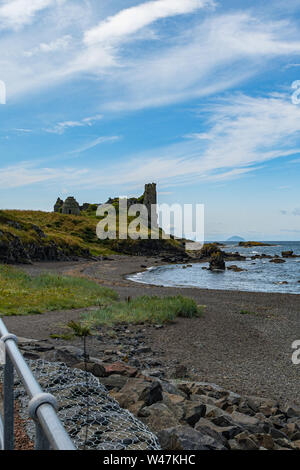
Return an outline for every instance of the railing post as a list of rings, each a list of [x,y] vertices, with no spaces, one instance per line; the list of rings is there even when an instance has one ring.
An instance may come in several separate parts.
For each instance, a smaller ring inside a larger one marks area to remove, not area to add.
[[[50,448],[49,442],[39,423],[37,422],[36,421],[36,426],[35,445],[35,450],[49,450]]]
[[[3,392],[4,396],[3,400],[4,416],[4,450],[14,450],[14,393],[13,389],[14,383],[14,369],[13,364],[7,352],[6,353],[6,362],[4,368],[4,388]]]

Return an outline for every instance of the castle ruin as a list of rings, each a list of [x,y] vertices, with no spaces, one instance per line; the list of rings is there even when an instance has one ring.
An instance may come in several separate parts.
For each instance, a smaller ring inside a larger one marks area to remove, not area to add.
[[[152,227],[157,227],[157,194],[156,183],[151,183],[149,184],[145,184],[145,189],[143,198],[143,202],[146,207],[148,211],[148,221],[150,226],[150,223]]]
[[[157,227],[157,194],[156,183],[145,184],[144,194],[139,198],[128,198],[127,202],[128,208],[134,204],[138,204],[140,203],[145,205],[147,209],[148,213],[148,218],[149,226],[152,222],[152,227]],[[64,202],[62,199],[58,198],[54,206],[54,212],[71,215],[80,215],[82,211],[88,210],[91,205],[88,203],[84,203],[81,207],[73,196],[69,196]],[[111,204],[115,202],[119,202],[119,198],[109,198],[106,204]]]

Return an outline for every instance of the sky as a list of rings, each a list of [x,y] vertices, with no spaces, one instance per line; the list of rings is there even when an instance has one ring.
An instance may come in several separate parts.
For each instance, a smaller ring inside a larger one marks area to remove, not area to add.
[[[145,182],[157,182],[159,203],[205,204],[205,239],[222,240],[235,235],[254,240],[300,240],[300,0],[273,0],[267,2],[252,0],[0,0],[0,208],[8,209],[52,210],[57,197],[75,196],[79,202],[103,203],[110,197],[121,195],[136,196],[142,194]]]

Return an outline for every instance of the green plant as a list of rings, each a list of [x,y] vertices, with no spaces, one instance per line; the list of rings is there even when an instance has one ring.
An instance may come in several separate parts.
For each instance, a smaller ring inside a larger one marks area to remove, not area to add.
[[[114,302],[98,310],[91,313],[83,314],[83,318],[91,325],[103,324],[111,326],[111,325],[124,323],[139,324],[145,323],[160,324],[166,323],[174,321],[178,317],[192,318],[200,316],[203,310],[202,307],[197,306],[196,302],[192,299],[181,296],[167,297],[143,296],[131,300],[131,301]]]
[[[68,321],[67,325],[69,328],[73,330],[75,336],[80,337],[86,337],[91,335],[92,333],[90,327],[87,325],[85,325],[80,322],[76,322],[73,320],[69,322]]]

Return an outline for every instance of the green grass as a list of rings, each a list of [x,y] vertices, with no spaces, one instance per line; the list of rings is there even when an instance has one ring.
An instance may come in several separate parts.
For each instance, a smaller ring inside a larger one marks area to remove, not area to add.
[[[119,253],[136,253],[140,251],[139,246],[144,247],[148,240],[133,240],[129,238],[125,240],[118,238],[119,231],[118,218],[117,219],[117,240],[99,240],[96,233],[96,228],[101,219],[97,217],[94,210],[86,211],[77,216],[51,212],[12,210],[0,210],[0,241],[8,244],[12,237],[18,237],[24,246],[35,244],[45,246],[51,245],[54,242],[65,254],[82,256],[83,250],[89,250],[90,254],[95,256]],[[182,242],[172,238],[168,240],[160,240],[156,247],[158,251],[163,251],[183,249]],[[151,236],[148,227],[141,227],[141,233]],[[41,229],[46,236],[40,238],[36,228]],[[135,219],[134,217],[128,217],[128,223]],[[160,228],[159,233],[160,239],[162,236],[162,231]]]
[[[240,313],[240,314],[245,315],[257,315],[257,313],[252,311],[245,310],[241,310]]]
[[[54,242],[66,253],[71,252],[81,254],[82,250],[89,250],[91,254],[96,256],[113,254],[109,240],[100,241],[97,237],[96,232],[96,227],[99,220],[94,214],[83,213],[79,216],[37,211],[5,210],[7,211],[0,211],[0,231],[4,234],[0,237],[5,242],[11,234],[18,237],[25,246],[28,244],[41,244],[46,246]],[[38,227],[46,234],[45,238],[40,239],[34,227]]]
[[[100,286],[95,282],[85,279],[73,277],[48,274],[43,274],[36,277],[32,277],[23,272],[12,267],[0,265],[0,309],[1,315],[16,315],[39,314],[49,311],[80,308],[91,306],[106,305],[117,299],[117,294],[112,290],[108,288]]]
[[[158,297],[142,296],[128,302],[124,301],[120,302],[113,302],[109,305],[105,306],[98,310],[91,313],[85,314],[82,317],[83,321],[92,326],[101,325],[111,326],[117,324],[141,324],[145,323],[158,324],[168,323],[173,321],[178,317],[192,318],[200,316],[202,312],[202,307],[197,306],[196,302],[192,299],[181,296],[167,297],[162,298]]]

